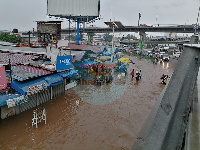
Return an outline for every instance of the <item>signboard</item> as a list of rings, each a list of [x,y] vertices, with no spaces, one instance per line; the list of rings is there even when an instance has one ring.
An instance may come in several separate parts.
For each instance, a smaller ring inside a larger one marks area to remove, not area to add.
[[[0,68],[0,90],[6,89],[7,87],[7,83],[6,76],[5,67],[3,66],[1,67]]]
[[[63,70],[72,68],[72,55],[69,55],[65,56],[57,56],[56,70]]]
[[[100,7],[100,0],[47,0],[47,11],[48,15],[53,15],[58,16],[56,15],[63,16],[72,16],[70,17],[77,16],[97,16],[99,15]]]

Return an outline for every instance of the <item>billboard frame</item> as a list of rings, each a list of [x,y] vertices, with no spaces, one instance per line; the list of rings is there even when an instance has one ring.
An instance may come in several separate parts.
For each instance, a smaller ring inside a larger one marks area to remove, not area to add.
[[[94,16],[89,16],[75,15],[54,15],[56,14],[53,15],[49,14],[48,11],[48,1],[50,0],[47,0],[47,15],[50,16],[58,17],[63,18],[70,19],[76,21],[77,21],[78,18],[80,21],[81,22],[88,22],[95,19],[99,17],[100,11],[100,0],[98,0],[98,8],[97,12],[98,10],[98,15]]]

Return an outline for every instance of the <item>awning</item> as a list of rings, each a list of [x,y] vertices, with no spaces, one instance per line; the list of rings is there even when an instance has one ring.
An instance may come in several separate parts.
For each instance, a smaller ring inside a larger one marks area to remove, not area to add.
[[[0,95],[0,107],[7,106],[7,101],[6,100],[17,98],[21,96],[23,96],[19,93],[17,92],[13,94],[4,94]]]
[[[57,73],[58,75],[65,79],[67,79],[73,76],[78,76],[78,71],[73,69],[70,69],[70,70],[62,72]]]
[[[48,87],[49,88],[53,86],[55,86],[62,83],[63,82],[63,78],[60,76],[56,74],[52,74],[54,75],[50,75],[43,77],[42,77],[48,84],[47,88]]]
[[[24,95],[27,95],[27,92],[32,90],[34,92],[31,94],[38,92],[43,89],[47,87],[45,86],[48,86],[47,80],[46,82],[43,78],[39,78],[38,79],[22,82],[16,81],[16,80],[11,82],[11,85],[10,86],[14,89],[20,93]]]

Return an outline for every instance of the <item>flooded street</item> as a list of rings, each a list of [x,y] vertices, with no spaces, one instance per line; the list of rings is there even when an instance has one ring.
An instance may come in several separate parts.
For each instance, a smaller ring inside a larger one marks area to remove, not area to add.
[[[162,64],[153,64],[150,60],[136,58],[138,57],[126,56],[136,63],[128,65],[130,70],[135,69],[135,71],[142,70],[142,79],[138,81],[134,78],[132,79],[129,71],[126,77],[119,78],[116,72],[112,83],[103,84],[102,86],[89,85],[83,84],[80,82],[77,87],[69,90],[64,94],[44,104],[47,114],[47,122],[46,126],[43,121],[40,123],[38,128],[31,126],[33,109],[24,112],[20,114],[0,121],[0,149],[4,150],[11,149],[20,149],[24,150],[31,149],[47,149],[80,150],[119,150],[124,149],[129,150],[133,144],[153,107],[162,90],[165,86],[160,83],[160,78],[162,74],[168,74],[170,77],[176,65],[177,60],[171,60]],[[79,104],[76,108],[76,100],[79,100]]]

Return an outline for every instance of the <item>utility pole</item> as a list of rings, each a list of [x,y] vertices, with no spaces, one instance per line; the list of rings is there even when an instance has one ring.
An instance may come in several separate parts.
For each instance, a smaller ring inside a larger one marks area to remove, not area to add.
[[[139,13],[138,25],[139,28],[139,22],[141,17],[141,13]]]
[[[31,32],[29,31],[28,33],[29,37],[29,41],[28,44],[30,48],[30,36]]]
[[[70,26],[71,22],[70,21],[70,17],[69,20],[69,44],[70,42]]]
[[[34,36],[34,32],[35,32],[33,27],[33,38]]]
[[[12,68],[11,61],[11,54],[9,54],[9,65],[8,63],[10,75],[11,83],[12,81],[12,71],[11,66]]]

